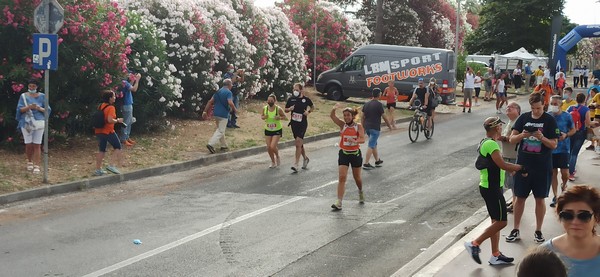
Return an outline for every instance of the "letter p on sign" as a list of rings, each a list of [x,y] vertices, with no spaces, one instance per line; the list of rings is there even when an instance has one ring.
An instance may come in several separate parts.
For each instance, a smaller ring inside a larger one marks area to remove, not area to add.
[[[33,34],[33,68],[41,70],[57,70],[58,62],[58,36],[55,34]]]

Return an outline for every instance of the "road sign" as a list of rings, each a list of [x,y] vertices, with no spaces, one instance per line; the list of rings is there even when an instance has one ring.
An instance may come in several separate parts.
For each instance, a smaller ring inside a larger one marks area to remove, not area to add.
[[[57,70],[58,64],[58,35],[54,34],[33,34],[33,68],[41,70]]]
[[[60,29],[63,25],[64,21],[64,10],[60,4],[55,0],[44,0],[37,6],[34,12],[34,24],[37,29],[40,33],[47,33],[56,34]]]

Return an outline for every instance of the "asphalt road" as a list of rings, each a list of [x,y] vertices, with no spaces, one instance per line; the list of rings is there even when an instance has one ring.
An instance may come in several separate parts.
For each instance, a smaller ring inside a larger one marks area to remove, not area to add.
[[[336,198],[337,172],[337,139],[324,140],[306,146],[311,161],[307,170],[291,175],[292,148],[282,151],[283,166],[270,170],[267,153],[178,173],[68,194],[17,203],[0,207],[0,267],[2,276],[372,276],[389,276],[426,249],[446,232],[469,217],[484,204],[477,190],[478,174],[474,167],[476,146],[484,134],[482,121],[494,113],[493,107],[479,108],[470,114],[439,115],[433,139],[426,141],[422,135],[416,143],[409,142],[405,123],[396,131],[383,133],[378,145],[384,167],[363,172],[366,203],[359,206],[356,187],[350,175],[342,211],[332,212],[330,206]],[[133,244],[134,239],[140,239],[143,244]]]

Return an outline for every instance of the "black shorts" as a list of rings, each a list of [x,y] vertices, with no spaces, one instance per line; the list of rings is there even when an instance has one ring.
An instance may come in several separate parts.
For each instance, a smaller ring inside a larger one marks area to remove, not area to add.
[[[391,102],[393,103],[387,103],[386,107],[389,109],[390,108],[395,108],[396,106],[396,102]]]
[[[506,201],[502,192],[502,189],[496,188],[491,189],[489,188],[485,188],[480,186],[479,188],[481,196],[482,196],[485,202],[490,218],[497,221],[507,221],[507,212]]]
[[[476,87],[475,90],[475,97],[479,98],[480,93],[481,89],[480,87]]]
[[[559,153],[557,154],[552,154],[552,163],[553,169],[567,169],[569,168],[569,164],[570,154],[566,153]]]
[[[527,177],[523,177],[522,175],[518,173],[514,175],[514,186],[513,191],[515,196],[522,198],[527,198],[531,191],[535,198],[547,198],[548,196],[551,183],[552,167],[553,166],[549,165],[538,166],[531,168],[527,168],[528,173]]]
[[[274,131],[265,130],[265,136],[282,136],[282,129]]]
[[[300,122],[296,122],[292,121],[290,124],[294,139],[298,138],[303,139],[305,139],[304,138],[308,125],[307,123]]]
[[[339,152],[338,165],[341,165],[350,166],[353,168],[360,168],[362,165],[363,160],[361,151],[359,150],[352,152],[347,152],[343,150],[340,149]]]

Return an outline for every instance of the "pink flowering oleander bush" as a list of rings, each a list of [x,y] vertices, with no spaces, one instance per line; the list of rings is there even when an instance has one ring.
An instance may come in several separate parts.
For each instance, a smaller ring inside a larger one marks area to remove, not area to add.
[[[59,70],[50,72],[50,98],[52,109],[50,125],[53,132],[72,134],[91,131],[89,121],[91,111],[98,101],[100,89],[113,86],[117,83],[116,76],[122,75],[127,61],[126,56],[130,50],[124,38],[118,30],[128,23],[123,11],[116,4],[104,1],[82,0],[65,0],[60,2],[65,10],[65,20],[63,28],[59,32]],[[1,131],[0,140],[16,136],[15,110],[19,95],[25,90],[25,82],[31,78],[41,79],[43,72],[32,70],[32,34],[36,32],[32,19],[33,10],[42,1],[0,0],[0,39],[3,43],[0,53],[0,76],[0,111],[4,124]]]
[[[306,59],[306,66],[309,70],[313,69],[313,62],[315,38],[315,24],[317,24],[316,39],[317,50],[316,59],[316,70],[317,74],[337,65],[350,54],[354,45],[348,38],[348,21],[341,9],[332,3],[324,1],[302,0],[284,0],[282,4],[278,4],[291,21],[296,25],[300,27]]]

